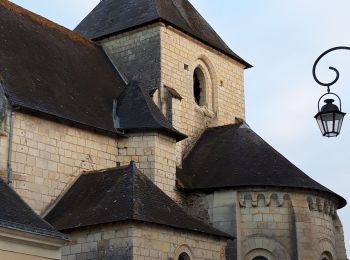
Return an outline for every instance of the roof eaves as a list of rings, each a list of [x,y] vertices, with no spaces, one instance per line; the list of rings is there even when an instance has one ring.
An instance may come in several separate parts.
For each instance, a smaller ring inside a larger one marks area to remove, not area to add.
[[[285,186],[269,185],[252,185],[248,184],[244,185],[236,185],[238,186],[231,185],[216,187],[197,187],[190,185],[183,184],[179,178],[177,178],[176,183],[177,188],[183,192],[189,192],[200,191],[206,193],[210,193],[214,191],[223,190],[233,189],[248,188],[265,188],[269,187],[270,188],[280,189],[295,190],[305,190],[305,192],[312,190],[312,191],[316,192],[325,193],[330,195],[338,200],[338,209],[340,209],[346,206],[347,205],[347,201],[341,196],[331,191],[322,190],[314,188],[300,187]]]
[[[29,233],[36,235],[45,236],[54,238],[67,241],[69,240],[67,235],[66,235],[62,233],[48,230],[39,228],[29,227],[31,226],[21,224],[0,219],[0,226],[6,228],[18,231]]]
[[[210,226],[210,225],[203,222],[203,225],[207,225],[210,230],[211,228],[211,231],[207,231],[207,232],[195,229],[186,228],[180,227],[174,225],[170,225],[158,223],[156,222],[146,221],[141,218],[134,218],[130,220],[141,222],[149,223],[161,226],[173,228],[179,230],[189,231],[191,232],[203,234],[216,236],[219,237],[223,237],[231,239],[235,239],[236,237],[233,236],[222,231],[218,230],[215,228]],[[193,217],[188,216],[191,218]]]
[[[109,129],[100,128],[96,126],[90,125],[87,124],[76,120],[69,119],[60,115],[50,112],[39,110],[41,109],[30,108],[22,103],[21,101],[14,101],[13,99],[9,98],[9,102],[11,106],[12,107],[16,110],[20,110],[24,112],[26,112],[30,114],[34,114],[50,120],[60,120],[64,123],[81,127],[83,129],[89,130],[91,131],[92,130],[114,136],[126,137],[125,134],[117,129],[113,130]]]

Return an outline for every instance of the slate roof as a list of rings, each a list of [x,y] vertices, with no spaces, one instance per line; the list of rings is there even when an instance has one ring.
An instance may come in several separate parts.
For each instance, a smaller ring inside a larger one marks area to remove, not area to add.
[[[127,130],[128,132],[137,131],[143,131],[156,130],[159,132],[163,132],[176,138],[177,141],[180,141],[186,138],[187,136],[177,131],[165,117],[151,99],[149,94],[139,86],[138,82],[131,81],[128,86],[119,98],[118,100],[117,119],[119,124],[118,129],[121,130]]]
[[[38,235],[46,236],[63,240],[67,240],[67,237],[63,234],[57,231],[49,224],[38,216],[20,197],[16,192],[12,189],[0,178],[0,203],[1,207],[0,214],[0,227],[21,231]]]
[[[126,132],[130,129],[132,131],[143,129],[161,131],[181,141],[186,136],[176,131],[162,114],[151,99],[139,88],[127,88],[108,58],[100,46],[69,30],[15,5],[5,0],[0,0],[0,94],[3,89],[11,105],[28,112],[46,116],[55,119],[114,134],[122,134],[115,127],[113,119],[113,106],[114,100],[121,99],[120,116],[121,125]],[[135,93],[135,97],[130,96]],[[125,94],[121,95],[125,90]]]
[[[75,31],[90,39],[94,39],[98,40],[112,35],[130,30],[149,24],[160,22],[170,25],[223,53],[234,59],[249,68],[252,66],[233,52],[213,29],[191,4],[188,0],[102,0],[96,7],[76,28]]]
[[[178,187],[187,190],[208,190],[226,188],[253,187],[276,187],[305,189],[325,192],[337,198],[339,202],[339,208],[346,205],[346,200],[309,177],[279,153],[248,127],[244,124],[239,124],[213,128],[206,130],[184,161],[183,168],[177,170]]]
[[[13,4],[6,0],[0,0],[0,82],[11,104],[27,110],[37,112],[97,129],[115,132],[112,119],[113,99],[117,98],[124,89],[124,84],[100,47],[92,42],[71,31]]]
[[[133,163],[128,166],[120,167],[81,175],[78,179],[57,204],[48,214],[45,219],[59,230],[66,230],[100,224],[131,220],[158,224],[179,229],[187,230],[224,237],[230,237],[230,235],[217,230],[207,224],[202,222],[187,215],[184,210],[180,207],[164,193],[150,180],[139,171]]]

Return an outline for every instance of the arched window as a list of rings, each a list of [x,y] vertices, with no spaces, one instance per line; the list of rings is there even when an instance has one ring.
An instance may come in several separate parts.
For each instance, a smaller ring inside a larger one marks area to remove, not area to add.
[[[182,253],[181,253],[178,259],[179,260],[191,260],[190,256],[186,253],[184,252]]]
[[[199,105],[204,105],[205,103],[205,77],[203,71],[198,67],[194,70],[193,79],[193,94],[195,102]]]
[[[261,256],[256,256],[258,257],[254,257],[253,260],[269,260],[265,257]]]
[[[324,260],[333,260],[332,254],[328,252],[324,252],[321,256],[321,258],[319,259]]]

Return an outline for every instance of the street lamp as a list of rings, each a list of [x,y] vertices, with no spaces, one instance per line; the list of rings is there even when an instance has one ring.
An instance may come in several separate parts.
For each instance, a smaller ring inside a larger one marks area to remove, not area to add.
[[[317,122],[323,136],[328,137],[334,137],[338,136],[341,130],[342,125],[344,117],[347,113],[342,112],[341,105],[341,101],[340,97],[336,94],[330,91],[330,87],[338,81],[339,77],[339,71],[333,67],[328,68],[336,73],[336,76],[334,80],[328,83],[321,82],[316,75],[316,68],[320,60],[327,54],[333,51],[343,49],[350,50],[350,47],[342,46],[339,47],[335,47],[328,50],[323,53],[318,57],[313,66],[313,76],[315,80],[319,85],[327,87],[327,93],[321,96],[318,102],[318,113],[314,116]],[[325,104],[321,109],[320,104],[321,100],[327,96],[331,96],[336,97],[339,104],[339,108],[337,105],[333,104],[335,101],[334,99],[328,98],[324,100]]]

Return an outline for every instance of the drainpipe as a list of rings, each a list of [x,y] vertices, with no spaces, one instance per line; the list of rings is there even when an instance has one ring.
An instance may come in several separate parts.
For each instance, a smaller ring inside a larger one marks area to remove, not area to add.
[[[12,109],[11,109],[9,121],[9,129],[8,144],[8,148],[7,155],[8,153],[7,166],[7,181],[8,185],[12,187],[13,180],[12,167],[12,155],[13,137],[13,114],[14,114]]]

